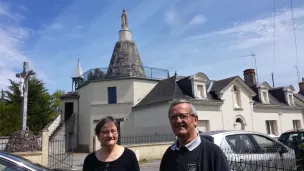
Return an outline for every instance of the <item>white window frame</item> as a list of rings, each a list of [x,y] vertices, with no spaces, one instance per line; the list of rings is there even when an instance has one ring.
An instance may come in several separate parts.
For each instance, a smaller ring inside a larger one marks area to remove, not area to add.
[[[277,121],[275,120],[267,120],[265,121],[266,125],[266,132],[269,136],[270,134],[277,135],[278,133],[278,128]]]
[[[231,88],[233,99],[234,109],[242,109],[242,105],[241,94],[240,89],[234,85],[233,84],[232,90]]]

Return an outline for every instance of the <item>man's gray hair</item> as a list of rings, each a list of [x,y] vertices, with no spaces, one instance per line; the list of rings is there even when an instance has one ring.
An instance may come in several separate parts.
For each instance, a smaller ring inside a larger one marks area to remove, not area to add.
[[[170,114],[170,111],[173,106],[180,104],[186,103],[190,105],[190,115],[194,115],[197,116],[197,112],[195,108],[191,102],[183,99],[177,99],[173,101],[169,108],[168,115]]]

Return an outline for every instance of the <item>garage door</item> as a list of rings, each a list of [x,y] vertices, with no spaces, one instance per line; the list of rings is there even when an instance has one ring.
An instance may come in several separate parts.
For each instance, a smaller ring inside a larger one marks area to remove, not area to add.
[[[200,120],[199,119],[198,124],[197,126],[200,131],[204,132],[205,131],[209,131],[209,121],[207,120]]]

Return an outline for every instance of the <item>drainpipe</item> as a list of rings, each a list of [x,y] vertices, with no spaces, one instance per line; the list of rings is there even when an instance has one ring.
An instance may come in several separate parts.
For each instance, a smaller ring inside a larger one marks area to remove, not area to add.
[[[282,126],[281,117],[282,113],[280,111],[279,114],[280,125],[281,135],[282,133]]]
[[[255,131],[254,127],[253,116],[253,103],[254,103],[251,99],[250,103],[250,107],[251,111],[250,109],[251,115],[252,125],[253,131]]]
[[[223,128],[222,129],[224,130],[224,116],[222,108],[224,103],[220,106],[220,110],[222,115],[222,126]],[[224,102],[223,98],[222,101]]]

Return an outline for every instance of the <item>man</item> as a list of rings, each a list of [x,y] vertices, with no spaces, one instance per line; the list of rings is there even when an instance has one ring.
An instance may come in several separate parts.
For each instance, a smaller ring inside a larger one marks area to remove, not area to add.
[[[160,171],[226,171],[230,170],[226,157],[218,146],[211,142],[199,136],[196,126],[198,122],[198,118],[197,113],[193,105],[189,102],[185,100],[178,100],[173,102],[169,109],[168,116],[170,121],[171,127],[174,133],[178,138],[176,142],[170,147],[166,151],[161,161],[160,167]]]

